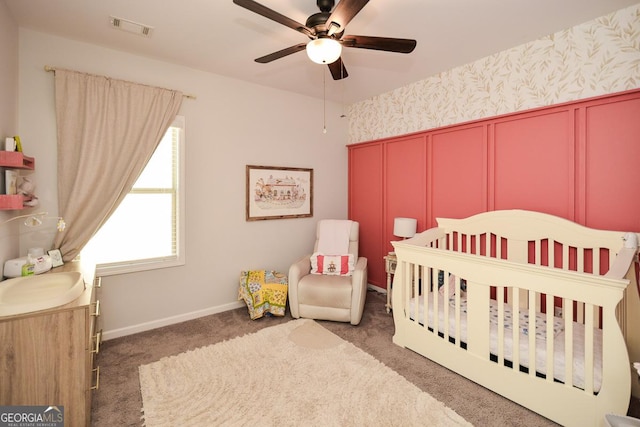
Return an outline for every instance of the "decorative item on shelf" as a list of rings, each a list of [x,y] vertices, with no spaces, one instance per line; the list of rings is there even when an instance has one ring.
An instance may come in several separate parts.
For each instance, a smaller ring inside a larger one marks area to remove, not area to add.
[[[4,151],[7,151],[12,152],[16,150],[16,143],[13,137],[7,137],[6,136],[5,141]]]
[[[404,239],[413,237],[416,233],[417,227],[417,219],[399,217],[394,219],[394,226],[393,235],[395,236],[404,238]]]
[[[7,169],[5,172],[5,195],[17,195],[17,184],[18,176],[17,172],[13,170]]]
[[[13,138],[15,142],[15,151],[19,152],[23,152],[23,149],[20,137],[16,135]]]
[[[24,196],[24,206],[34,207],[38,205],[39,203],[38,197],[33,193],[35,186],[31,179],[26,177],[22,177],[20,185],[18,187],[18,193]]]

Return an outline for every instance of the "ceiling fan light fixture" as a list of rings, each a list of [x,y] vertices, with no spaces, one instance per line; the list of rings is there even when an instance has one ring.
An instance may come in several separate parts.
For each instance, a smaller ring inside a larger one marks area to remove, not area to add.
[[[334,62],[340,58],[342,49],[342,45],[337,41],[330,38],[317,38],[309,42],[306,47],[306,51],[309,58],[314,62],[318,64],[329,64]]]

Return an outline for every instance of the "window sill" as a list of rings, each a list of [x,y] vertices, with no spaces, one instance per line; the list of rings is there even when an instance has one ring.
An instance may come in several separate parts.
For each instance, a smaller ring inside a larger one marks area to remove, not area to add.
[[[98,264],[96,267],[96,274],[99,276],[109,276],[160,269],[181,266],[185,265],[185,261],[180,257],[167,257],[165,258],[152,259],[135,262],[131,262],[107,264]]]

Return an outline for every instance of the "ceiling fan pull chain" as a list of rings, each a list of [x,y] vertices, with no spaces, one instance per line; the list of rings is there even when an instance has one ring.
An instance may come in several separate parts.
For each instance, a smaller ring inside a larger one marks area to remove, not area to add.
[[[327,133],[326,124],[326,73],[324,69],[324,67],[322,72],[323,78],[323,133],[325,134]]]

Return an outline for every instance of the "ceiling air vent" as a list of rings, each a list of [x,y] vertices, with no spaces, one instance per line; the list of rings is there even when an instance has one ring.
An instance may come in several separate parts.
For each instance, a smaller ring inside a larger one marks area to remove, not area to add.
[[[153,27],[138,23],[128,20],[121,18],[110,16],[110,25],[114,28],[146,37],[150,37],[153,31]]]

